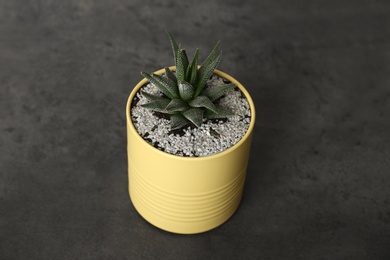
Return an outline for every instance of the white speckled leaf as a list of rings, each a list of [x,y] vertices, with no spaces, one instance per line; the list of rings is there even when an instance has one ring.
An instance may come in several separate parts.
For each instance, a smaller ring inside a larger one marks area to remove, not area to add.
[[[192,107],[203,107],[209,110],[210,110],[215,113],[219,113],[218,112],[216,107],[208,97],[204,96],[198,96],[188,104]]]
[[[154,111],[165,113],[167,113],[166,108],[170,101],[169,99],[158,99],[160,100],[155,100],[145,104],[141,105],[142,107],[153,110]]]
[[[183,116],[194,124],[198,127],[199,127],[202,125],[204,110],[200,108],[194,108],[187,110],[182,113]]]
[[[170,114],[175,112],[179,112],[187,110],[189,107],[189,105],[185,102],[179,99],[174,99],[170,101],[170,102],[166,107],[166,109]]]
[[[221,97],[228,91],[234,88],[236,86],[232,83],[229,84],[221,85],[213,87],[210,87],[206,89],[202,92],[202,95],[208,96],[211,101],[215,101],[217,99]]]
[[[174,130],[179,129],[185,126],[190,123],[185,117],[179,114],[175,115],[171,115],[170,122],[171,130]]]
[[[188,100],[192,98],[194,93],[194,88],[187,82],[181,82],[183,83],[179,83],[178,85],[180,96],[182,99],[187,101]]]

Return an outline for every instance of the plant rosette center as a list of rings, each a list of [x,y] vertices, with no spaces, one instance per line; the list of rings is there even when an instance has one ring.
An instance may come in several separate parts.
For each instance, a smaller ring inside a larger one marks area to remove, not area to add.
[[[190,124],[178,130],[172,130],[169,116],[158,113],[142,106],[150,101],[141,93],[146,92],[155,95],[162,95],[158,87],[149,82],[141,87],[135,96],[132,102],[131,115],[132,123],[140,136],[151,145],[160,150],[173,155],[189,157],[196,157],[207,156],[222,152],[238,143],[246,133],[249,127],[251,120],[251,112],[249,103],[244,94],[236,87],[226,92],[224,96],[217,100],[216,104],[221,107],[233,112],[233,115],[223,119],[210,119],[204,118],[200,127],[195,127]],[[230,82],[219,75],[218,71],[215,71],[213,75],[208,79],[205,88],[212,88]]]

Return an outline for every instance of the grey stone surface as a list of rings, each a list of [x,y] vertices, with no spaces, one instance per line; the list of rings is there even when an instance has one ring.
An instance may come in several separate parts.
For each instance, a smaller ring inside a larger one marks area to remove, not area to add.
[[[34,1],[0,0],[0,259],[390,259],[390,59],[390,5],[388,1],[339,0],[323,1],[222,0],[218,1],[128,1],[124,0],[96,1],[81,0],[59,1],[40,0]],[[224,56],[219,68],[237,78],[252,94],[258,114],[243,201],[237,213],[221,227],[203,234],[186,236],[167,233],[151,226],[138,215],[128,198],[125,119],[125,103],[132,88],[142,78],[138,71],[153,71],[172,64],[170,49],[165,33],[167,27],[191,52],[198,46],[206,54],[217,40],[221,40]]]

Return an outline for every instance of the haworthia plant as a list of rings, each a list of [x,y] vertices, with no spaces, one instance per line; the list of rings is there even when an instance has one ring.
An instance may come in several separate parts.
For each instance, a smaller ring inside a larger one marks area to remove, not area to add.
[[[192,123],[195,127],[200,127],[204,119],[226,118],[234,115],[232,112],[215,104],[216,100],[225,95],[226,92],[235,87],[234,83],[225,84],[206,88],[207,81],[211,76],[218,65],[221,59],[222,54],[219,50],[219,41],[215,46],[211,52],[199,67],[198,60],[199,53],[198,48],[195,52],[193,59],[189,61],[186,51],[182,49],[169,32],[167,30],[173,53],[174,60],[176,67],[176,73],[173,73],[169,68],[165,67],[165,76],[140,72],[147,80],[158,88],[162,92],[161,96],[150,94],[142,91],[142,95],[150,102],[142,105],[145,108],[158,112],[170,115],[171,130],[179,129]]]

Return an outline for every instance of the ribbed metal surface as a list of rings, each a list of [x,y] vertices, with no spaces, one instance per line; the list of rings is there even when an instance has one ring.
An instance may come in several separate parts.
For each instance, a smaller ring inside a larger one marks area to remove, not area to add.
[[[142,177],[142,176],[130,163],[129,168],[129,177],[131,194],[132,200],[142,204],[143,208],[155,215],[168,220],[183,223],[213,221],[213,219],[218,218],[222,215],[232,211],[232,207],[237,207],[241,199],[242,190],[245,178],[245,169],[234,179],[229,183],[222,187],[206,193],[190,194],[179,194],[165,191],[155,186]]]

